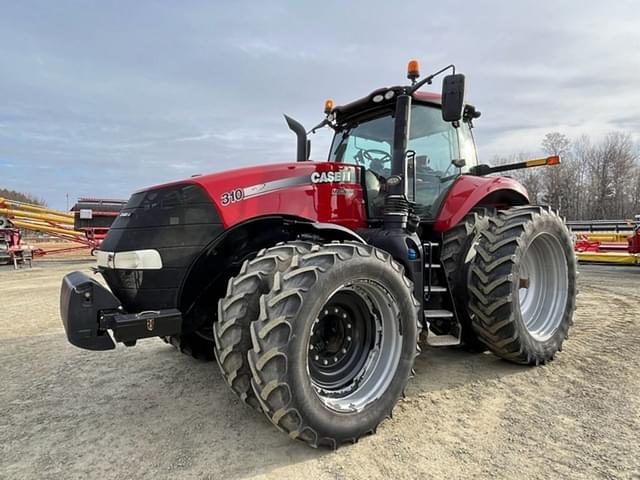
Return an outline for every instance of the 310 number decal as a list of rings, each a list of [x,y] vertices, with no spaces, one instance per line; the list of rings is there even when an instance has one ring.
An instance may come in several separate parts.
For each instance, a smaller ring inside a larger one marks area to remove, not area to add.
[[[243,189],[235,189],[235,190],[228,192],[223,193],[221,196],[221,202],[223,206],[224,206],[241,201],[244,197],[244,193]]]

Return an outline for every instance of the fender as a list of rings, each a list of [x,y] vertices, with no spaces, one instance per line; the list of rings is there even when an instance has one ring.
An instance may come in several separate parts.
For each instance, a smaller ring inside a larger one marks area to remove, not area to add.
[[[463,175],[455,181],[444,201],[434,224],[434,229],[439,232],[447,231],[456,225],[474,208],[479,205],[488,206],[502,206],[525,205],[530,203],[527,191],[521,184],[512,178],[504,177],[483,177],[467,175]]]
[[[300,225],[304,230],[308,230],[309,232],[314,231],[321,237],[333,240],[348,240],[366,244],[367,242],[358,234],[349,228],[336,224],[316,222],[305,222]]]

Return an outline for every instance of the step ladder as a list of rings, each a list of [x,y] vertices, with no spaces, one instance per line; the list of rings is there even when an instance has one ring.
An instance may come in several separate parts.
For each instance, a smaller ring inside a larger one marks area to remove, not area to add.
[[[423,247],[425,254],[425,272],[424,303],[427,307],[435,303],[439,305],[445,304],[451,304],[444,270],[441,264],[437,263],[440,258],[438,249],[440,244],[434,242],[424,242]],[[455,346],[460,345],[461,341],[460,337],[451,334],[437,335],[429,327],[426,339],[428,345],[435,347]],[[439,319],[454,319],[454,311],[440,307],[436,308],[424,308],[424,315],[425,323],[429,326],[435,321]],[[434,301],[438,296],[442,296],[439,302]]]

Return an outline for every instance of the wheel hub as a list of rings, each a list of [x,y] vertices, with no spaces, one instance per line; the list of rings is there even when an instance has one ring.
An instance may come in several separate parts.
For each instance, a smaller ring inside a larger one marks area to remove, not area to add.
[[[568,268],[566,259],[562,250],[562,246],[556,238],[549,234],[544,233],[538,235],[532,240],[523,257],[520,266],[518,292],[521,313],[525,326],[532,337],[539,341],[544,341],[550,338],[561,324],[568,296]]]
[[[323,309],[313,325],[309,345],[309,365],[311,374],[318,386],[324,389],[338,389],[352,382],[361,368],[372,340],[372,330],[366,307],[362,301],[347,294],[339,292]]]
[[[314,325],[309,347],[312,357],[312,361],[321,366],[340,363],[346,356],[353,345],[352,340],[352,333],[353,327],[351,315],[341,306],[331,306],[323,311]]]
[[[390,372],[395,371],[399,359],[402,336],[398,328],[398,308],[386,289],[376,282],[368,280],[361,280],[342,286],[333,293],[320,311],[311,328],[308,346],[307,365],[311,383],[321,401],[331,409],[344,412],[360,411],[378,398],[391,380]]]

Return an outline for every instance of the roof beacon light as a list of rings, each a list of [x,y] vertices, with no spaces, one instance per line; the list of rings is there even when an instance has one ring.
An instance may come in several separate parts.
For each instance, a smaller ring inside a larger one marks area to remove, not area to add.
[[[334,107],[334,103],[332,99],[328,99],[325,101],[324,108],[324,113],[328,115],[329,114],[330,114]]]
[[[408,62],[407,71],[407,78],[411,80],[413,82],[411,83],[415,83],[418,78],[419,78],[420,74],[419,62],[417,60],[413,59]]]

